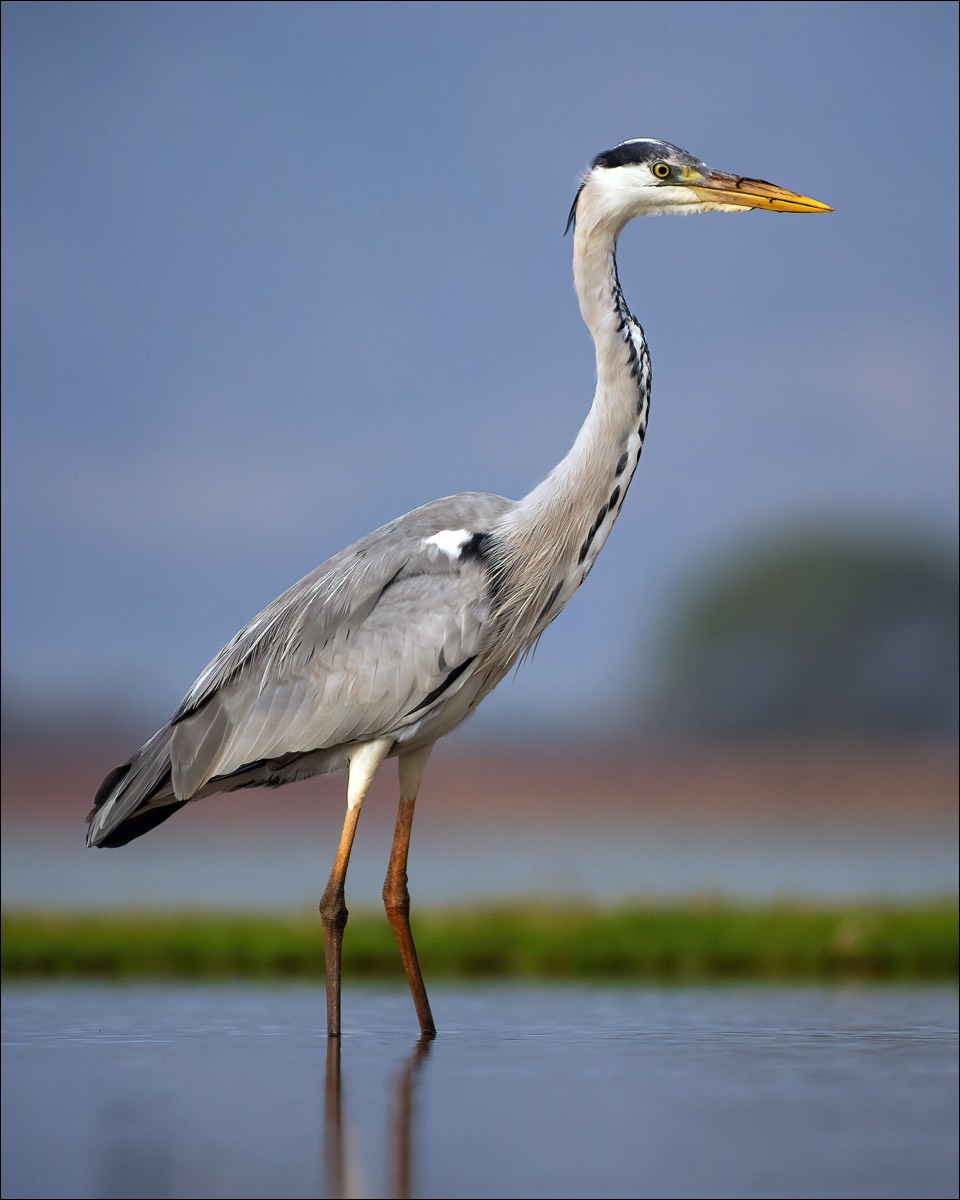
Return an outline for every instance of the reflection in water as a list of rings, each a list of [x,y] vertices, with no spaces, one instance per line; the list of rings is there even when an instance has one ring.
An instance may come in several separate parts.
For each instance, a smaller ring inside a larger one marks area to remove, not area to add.
[[[398,1200],[407,1200],[411,1197],[412,1161],[411,1145],[414,1126],[417,1079],[435,1035],[426,1033],[418,1039],[394,1080],[391,1120],[391,1136],[393,1195]],[[341,1065],[341,1041],[337,1038],[327,1038],[324,1097],[325,1101],[324,1155],[326,1194],[332,1200],[350,1195],[347,1163],[344,1146],[343,1101]]]
[[[325,1118],[324,1133],[324,1160],[327,1197],[344,1197],[344,1160],[340,1056],[341,1046],[340,1038],[327,1038],[324,1101]]]
[[[392,1158],[394,1186],[394,1196],[399,1200],[407,1200],[411,1195],[411,1147],[417,1077],[424,1062],[435,1034],[423,1034],[418,1040],[396,1079],[394,1091],[394,1106],[392,1116]]]

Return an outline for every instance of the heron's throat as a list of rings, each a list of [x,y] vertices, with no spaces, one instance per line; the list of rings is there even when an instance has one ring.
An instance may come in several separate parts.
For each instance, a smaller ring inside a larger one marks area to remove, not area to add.
[[[616,260],[616,231],[601,224],[576,232],[574,251],[574,279],[582,316],[595,342],[597,382],[593,403],[570,451],[551,473],[504,518],[498,531],[503,549],[502,575],[511,578],[499,624],[510,639],[529,645],[558,614],[588,574],[618,515],[642,450],[650,403],[650,361],[644,332],[629,310],[619,283]]]

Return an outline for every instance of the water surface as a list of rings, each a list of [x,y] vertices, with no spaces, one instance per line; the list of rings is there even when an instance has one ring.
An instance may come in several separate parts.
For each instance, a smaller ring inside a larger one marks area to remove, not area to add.
[[[418,1044],[410,999],[401,989],[346,989],[342,1046],[331,1054],[323,1030],[323,998],[314,986],[15,986],[4,992],[3,1195],[11,1197],[188,1197],[412,1196],[433,1197],[943,1197],[957,1195],[957,1010],[955,990],[941,987],[554,988],[509,986],[432,989],[440,1033],[434,1042]]]

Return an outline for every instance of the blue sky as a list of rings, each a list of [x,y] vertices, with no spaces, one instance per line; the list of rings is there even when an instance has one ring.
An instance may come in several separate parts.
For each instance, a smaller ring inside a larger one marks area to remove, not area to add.
[[[521,496],[565,453],[592,397],[592,348],[577,311],[563,226],[579,175],[595,154],[629,136],[663,136],[719,168],[767,178],[836,206],[828,217],[749,216],[634,222],[621,241],[620,278],[652,344],[654,393],[648,445],[621,519],[590,579],[526,666],[485,705],[476,729],[598,729],[642,683],[663,621],[683,583],[752,539],[798,523],[893,528],[951,543],[957,532],[956,199],[956,7],[953,3],[117,4],[3,4],[4,693],[15,706],[120,710],[149,728],[165,719],[206,661],[255,612],[318,562],[370,528],[433,497],[471,488]]]

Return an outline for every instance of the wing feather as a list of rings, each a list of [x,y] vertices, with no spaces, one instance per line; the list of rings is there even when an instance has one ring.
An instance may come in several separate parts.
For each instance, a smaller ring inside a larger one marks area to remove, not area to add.
[[[176,799],[181,800],[189,798],[213,775],[222,759],[222,751],[232,734],[230,717],[226,710],[226,698],[221,694],[212,696],[198,713],[197,720],[179,723],[175,726],[170,748],[172,784]]]
[[[482,648],[490,609],[489,583],[480,561],[439,551],[425,541],[443,529],[481,530],[512,503],[501,498],[468,494],[425,506],[350,547],[296,585],[250,622],[201,675],[175,716],[171,753],[173,786],[178,799],[189,798],[215,778],[232,775],[251,763],[363,741],[401,731],[419,705]]]

